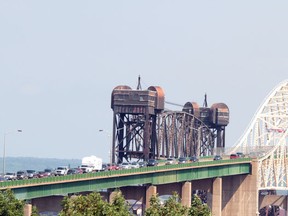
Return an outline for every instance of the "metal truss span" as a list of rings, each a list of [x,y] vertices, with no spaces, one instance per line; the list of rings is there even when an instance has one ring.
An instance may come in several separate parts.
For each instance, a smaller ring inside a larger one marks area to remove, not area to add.
[[[259,161],[258,168],[258,189],[288,189],[287,179],[288,173],[288,157],[287,153],[288,135],[288,80],[285,80],[275,87],[265,99],[263,103],[259,108],[243,136],[239,140],[229,153],[239,151],[243,152],[251,157]]]
[[[214,154],[219,154],[223,152],[223,146],[218,147],[218,140],[224,141],[223,128],[221,127],[217,128],[207,126],[204,122],[197,118],[192,114],[181,111],[165,111],[156,117],[145,119],[146,115],[133,115],[129,114],[117,115],[114,116],[115,129],[114,148],[112,161],[120,163],[124,160],[131,161],[132,159],[145,160],[145,154],[151,158],[156,158],[158,159],[171,157],[175,158],[197,156],[210,156]],[[145,152],[145,146],[147,147]]]
[[[185,112],[177,111],[167,111],[162,113],[158,120],[158,131],[157,129],[158,145],[157,152],[160,157],[187,157],[195,155],[196,156],[203,156],[212,155],[214,150],[215,136],[212,130],[197,118],[191,114]]]

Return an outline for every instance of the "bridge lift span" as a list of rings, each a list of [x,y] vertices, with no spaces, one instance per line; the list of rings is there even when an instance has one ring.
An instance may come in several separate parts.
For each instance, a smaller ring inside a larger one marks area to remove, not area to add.
[[[120,163],[124,161],[138,160],[142,160],[146,161],[151,158],[163,158],[172,157],[177,158],[181,156],[189,157],[194,155],[199,156],[210,155],[214,154],[214,148],[225,148],[225,128],[229,122],[229,110],[226,104],[222,103],[215,103],[209,109],[205,96],[206,106],[200,108],[196,102],[187,102],[183,107],[182,111],[166,111],[164,107],[165,101],[165,97],[163,89],[158,86],[151,86],[146,90],[142,90],[139,79],[136,91],[126,85],[119,85],[113,89],[111,97],[111,107],[113,110],[113,120],[112,163]]]

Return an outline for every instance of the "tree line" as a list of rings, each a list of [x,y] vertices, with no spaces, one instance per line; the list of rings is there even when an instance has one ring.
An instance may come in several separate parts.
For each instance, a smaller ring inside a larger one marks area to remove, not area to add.
[[[62,209],[58,215],[61,216],[129,216],[134,214],[129,210],[129,206],[120,190],[116,190],[116,194],[111,203],[104,200],[99,192],[93,192],[87,195],[67,196],[63,198],[61,205],[62,205]],[[178,194],[175,191],[172,196],[168,200],[161,204],[158,194],[150,198],[150,207],[146,209],[144,215],[149,216],[210,216],[211,212],[207,204],[203,203],[201,199],[195,194],[192,198],[191,207],[183,206],[181,205],[181,201]],[[12,191],[9,189],[0,192],[0,215],[11,216],[22,216],[24,213],[23,209],[24,209],[25,202],[21,200],[16,199]],[[39,216],[37,208],[33,207],[31,216]]]

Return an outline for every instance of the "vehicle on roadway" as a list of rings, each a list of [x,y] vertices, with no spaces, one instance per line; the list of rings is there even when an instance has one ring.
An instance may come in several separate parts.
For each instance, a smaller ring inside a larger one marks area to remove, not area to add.
[[[92,156],[87,156],[82,158],[82,162],[80,167],[83,171],[83,173],[88,173],[101,171],[102,167],[102,158],[97,157],[94,155],[90,155]]]
[[[235,154],[230,154],[230,159],[235,159],[239,158],[239,154],[238,156],[235,152]]]
[[[68,166],[59,166],[55,171],[55,176],[62,176],[67,175],[68,170],[69,170]]]
[[[198,162],[200,160],[195,156],[191,156],[189,159],[190,162]]]
[[[21,171],[17,171],[16,176],[17,176],[17,180],[29,179],[28,178],[28,174],[26,170],[19,170]]]
[[[108,167],[106,163],[104,163],[103,162],[102,167],[100,171],[107,171],[108,169]]]
[[[107,170],[111,171],[114,170],[119,170],[120,168],[120,166],[114,163],[110,164],[107,164]]]
[[[186,162],[188,162],[188,158],[184,157],[179,157],[178,160],[178,164],[188,163]]]
[[[83,172],[83,170],[79,168],[70,168],[67,173],[67,175],[76,174],[82,174]]]
[[[31,179],[37,177],[37,173],[36,170],[26,170],[28,174],[28,178]]]
[[[147,166],[158,166],[159,163],[158,162],[156,159],[149,159],[147,162]]]
[[[236,153],[240,158],[244,158],[245,156],[245,154],[241,152],[236,152]]]
[[[135,161],[131,162],[130,166],[132,168],[130,169],[135,168],[139,168],[140,167],[138,162]]]
[[[145,161],[141,161],[137,164],[139,164],[139,168],[146,167],[147,166],[147,162]]]
[[[217,160],[222,160],[222,157],[219,155],[215,155],[213,159],[214,161]]]
[[[170,157],[166,159],[165,164],[165,165],[169,165],[176,164],[176,162],[175,158]]]
[[[8,180],[4,177],[2,176],[1,176],[0,177],[0,182],[4,182]]]
[[[38,171],[37,174],[37,178],[42,178],[49,177],[47,172],[43,171]]]
[[[48,173],[47,174],[47,176],[54,176],[55,174],[55,170],[54,170],[50,168],[46,168],[45,170],[44,168],[44,172]]]
[[[4,178],[9,181],[12,181],[17,179],[17,177],[16,173],[8,172],[4,175]]]
[[[119,165],[120,169],[130,169],[131,168],[130,163],[126,162],[123,162]]]
[[[71,168],[73,169],[75,174],[83,174],[83,170],[79,167],[74,167],[76,168]],[[100,169],[99,171],[101,171]],[[101,165],[101,167],[102,167],[102,166]]]

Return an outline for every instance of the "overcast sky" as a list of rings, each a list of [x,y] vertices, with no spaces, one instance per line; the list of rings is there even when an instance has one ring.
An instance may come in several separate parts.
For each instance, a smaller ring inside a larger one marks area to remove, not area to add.
[[[159,86],[164,90],[166,101],[184,105],[187,101],[194,101],[202,106],[205,92],[208,96],[208,106],[219,101],[227,104],[230,110],[230,123],[226,129],[226,142],[228,146],[234,145],[247,127],[254,114],[269,92],[277,85],[288,78],[288,2],[283,0],[277,1],[168,1],[94,1],[0,1],[0,131],[2,135],[6,134],[6,156],[24,156],[75,159],[90,155],[102,156],[104,160],[108,160],[109,144],[110,140],[107,134],[112,132],[113,111],[110,106],[112,90],[119,85],[127,85],[136,90],[138,76],[141,76],[142,89],[146,89],[150,86]],[[4,139],[0,139],[0,158],[3,153]],[[181,107],[167,107],[168,109],[181,110]],[[17,133],[16,129],[22,129],[23,133]],[[99,129],[108,131],[102,134]]]

